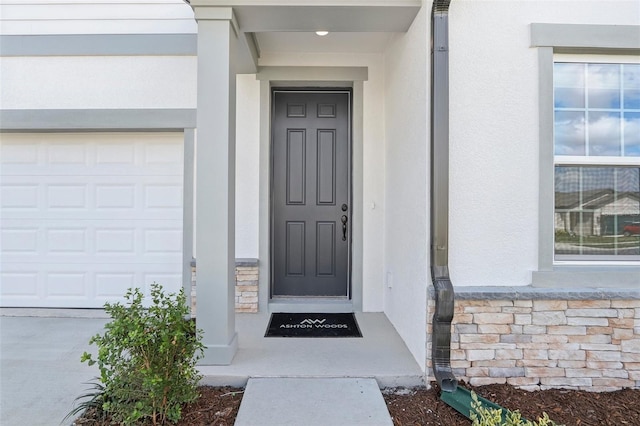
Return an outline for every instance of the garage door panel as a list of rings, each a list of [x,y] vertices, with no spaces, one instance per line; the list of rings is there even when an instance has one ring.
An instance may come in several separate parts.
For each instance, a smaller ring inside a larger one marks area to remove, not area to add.
[[[9,141],[5,139],[0,146],[0,164],[3,168],[10,167],[13,165],[37,165],[39,162],[40,144],[21,140],[20,136],[15,136],[12,138],[17,138],[18,140]],[[17,170],[22,170],[22,168],[14,168]]]
[[[172,183],[157,183],[153,184],[148,184],[144,185],[144,210],[154,210],[158,209],[163,210],[171,210],[182,209],[182,184]]]
[[[154,272],[145,272],[143,275],[143,282],[147,284],[147,295],[149,292],[149,288],[152,283],[156,283],[161,285],[166,290],[170,291],[175,292],[179,290],[181,286],[181,274],[176,273],[171,271],[156,271]]]
[[[126,209],[135,210],[136,206],[136,184],[130,184],[102,183],[102,184],[95,184],[95,210],[110,209]]]
[[[182,147],[170,144],[155,142],[150,142],[143,146],[144,150],[144,164],[147,166],[160,166],[164,168],[168,166],[181,166],[183,159],[183,152]]]
[[[0,279],[2,290],[2,307],[79,307],[102,308],[105,302],[123,301],[123,296],[127,289],[136,287],[141,289],[146,296],[150,293],[150,285],[155,282],[161,284],[166,291],[177,292],[181,287],[181,275],[178,271],[181,264],[108,264],[91,264],[63,265],[55,263],[46,263],[42,264],[17,264],[12,266],[17,270],[0,271]]]
[[[90,253],[89,241],[88,241],[86,228],[63,228],[57,227],[46,229],[44,237],[45,241],[45,255],[63,254],[68,255],[72,254],[76,256],[83,256],[87,253]]]
[[[2,264],[0,270],[0,293],[2,306],[46,307],[102,307],[106,301],[120,300],[128,288],[138,286],[147,290],[154,280],[173,292],[181,287],[182,278],[182,134],[171,133],[141,134],[74,133],[70,134],[13,134],[4,136],[0,145],[0,253]]]
[[[25,211],[37,211],[39,203],[39,185],[26,183],[18,179],[14,179],[16,183],[10,183],[11,179],[3,177],[0,187],[0,206],[2,210],[3,217]]]
[[[157,255],[170,255],[173,253],[181,254],[182,250],[182,234],[180,230],[176,229],[170,229],[152,228],[143,230],[143,239],[144,243],[143,252],[144,256]]]
[[[129,228],[95,228],[95,250],[96,254],[109,255],[119,254],[123,255],[125,254],[136,255],[136,228],[133,227]]]
[[[182,229],[176,221],[130,220],[91,221],[87,220],[24,220],[12,219],[2,221],[0,252],[4,263],[19,262],[46,262],[50,260],[75,263],[105,263],[118,262],[131,263],[182,262]]]
[[[75,184],[71,183],[67,183],[63,184],[49,184],[45,185],[45,209],[59,209],[88,210],[88,191],[89,189],[87,184],[79,183]]]
[[[46,165],[33,167],[29,172],[28,176],[40,176],[44,177],[63,176],[115,176],[114,172],[114,168],[118,168],[118,173],[125,173],[129,176],[170,176],[181,177],[182,165],[182,158],[180,161],[176,161],[170,165],[154,164],[149,166],[141,167],[134,165],[130,166],[114,164],[110,165],[84,165],[62,164],[54,166]],[[24,164],[16,163],[7,164],[0,161],[0,167],[2,167],[7,176],[26,176],[23,172]]]
[[[63,219],[68,218],[93,220],[98,219],[167,219],[176,220],[182,217],[182,196],[183,186],[181,177],[158,177],[148,176],[136,178],[132,177],[82,176],[55,176],[46,178],[39,176],[3,176],[0,187],[1,195],[0,202],[3,218]]]
[[[70,166],[75,165],[83,167],[90,162],[90,154],[91,146],[82,141],[70,142],[59,142],[39,145],[47,157],[47,161],[42,163],[48,165],[53,168],[58,165]]]
[[[133,176],[156,175],[169,175],[182,176],[183,152],[181,145],[174,142],[182,136],[176,133],[148,134],[135,133],[71,134],[60,133],[35,135],[31,134],[17,134],[5,139],[0,147],[0,162],[6,175],[23,175],[27,174],[44,176],[67,175],[110,175],[119,174]],[[114,173],[114,168],[118,168],[118,173]],[[25,165],[31,166],[26,170]]]
[[[38,248],[39,232],[38,227],[29,227],[20,226],[13,228],[4,228],[0,229],[0,254],[3,256],[14,254],[21,256],[38,254]]]
[[[95,281],[96,299],[108,300],[126,293],[127,289],[136,287],[137,280],[135,272],[96,272]]]
[[[141,156],[141,147],[136,151],[136,144],[132,142],[112,142],[110,143],[97,143],[95,146],[95,165],[99,167],[102,166],[106,166],[110,167],[114,165],[127,166],[135,166],[137,163],[136,158]]]
[[[44,275],[45,283],[44,281],[45,297],[50,300],[58,298],[69,299],[85,299],[89,298],[89,274],[83,271],[72,270],[71,271],[49,272]]]
[[[38,297],[38,285],[39,279],[37,270],[31,271],[27,270],[17,270],[19,271],[3,270],[0,274],[0,286],[2,290],[3,305],[5,305],[6,300],[9,298],[18,298],[19,300],[28,299],[36,300]]]

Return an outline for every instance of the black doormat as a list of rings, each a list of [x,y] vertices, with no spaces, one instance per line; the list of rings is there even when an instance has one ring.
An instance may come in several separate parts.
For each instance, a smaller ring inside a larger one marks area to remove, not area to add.
[[[361,333],[353,313],[273,313],[266,332],[265,337],[362,337]]]

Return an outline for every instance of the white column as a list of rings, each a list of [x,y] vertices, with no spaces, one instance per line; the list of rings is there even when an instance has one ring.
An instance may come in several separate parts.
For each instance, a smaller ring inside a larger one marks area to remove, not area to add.
[[[230,365],[237,349],[237,334],[235,330],[235,106],[236,89],[235,84],[234,55],[236,39],[232,8],[197,7],[194,12],[198,25],[198,67],[196,175],[196,204],[197,308],[196,315],[197,327],[204,331],[203,342],[206,348],[202,365]]]

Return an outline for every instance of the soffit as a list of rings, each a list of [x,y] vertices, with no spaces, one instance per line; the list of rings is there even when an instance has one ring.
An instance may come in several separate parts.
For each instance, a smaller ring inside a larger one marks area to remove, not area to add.
[[[241,51],[239,55],[239,72],[255,72],[257,65],[257,58],[261,52],[376,53],[382,52],[393,33],[407,32],[423,4],[421,0],[335,0],[331,1],[311,0],[191,0],[190,5],[194,8],[198,19],[198,8],[203,11],[213,8],[232,8],[240,32],[247,34],[247,38],[241,38]],[[325,37],[319,37],[314,34],[318,30],[325,30],[331,33]]]

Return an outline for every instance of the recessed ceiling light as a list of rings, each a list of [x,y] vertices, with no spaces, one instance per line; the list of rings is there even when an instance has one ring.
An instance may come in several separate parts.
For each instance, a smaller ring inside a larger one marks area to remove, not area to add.
[[[330,31],[320,30],[315,33],[319,36],[326,36],[329,32]]]

